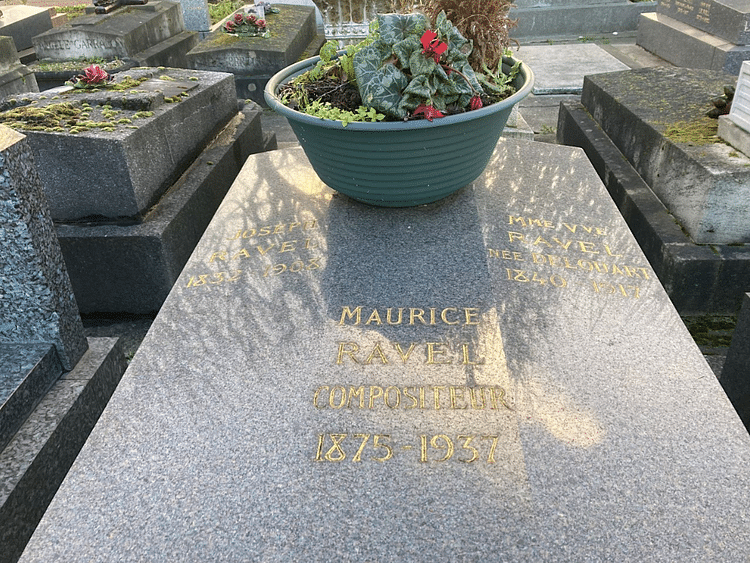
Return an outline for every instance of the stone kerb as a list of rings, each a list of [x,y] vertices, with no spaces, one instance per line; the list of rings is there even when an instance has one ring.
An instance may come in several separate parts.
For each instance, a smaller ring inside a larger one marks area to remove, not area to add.
[[[138,219],[182,173],[216,133],[238,112],[233,78],[231,74],[175,69],[135,69],[117,75],[118,79],[147,80],[125,91],[102,90],[94,92],[76,90],[62,94],[62,100],[54,100],[41,94],[29,95],[37,108],[50,108],[67,101],[87,116],[97,114],[106,128],[98,127],[79,130],[69,127],[60,131],[25,131],[35,155],[54,220],[64,222],[85,218]],[[83,128],[88,121],[82,116],[79,123]]]
[[[6,127],[0,126],[0,243],[0,272],[3,276],[0,291],[0,342],[17,343],[21,342],[54,344],[64,368],[69,371],[75,366],[88,347],[73,293],[49,212],[46,207],[46,200],[29,146],[23,135]]]
[[[150,4],[122,7],[108,14],[84,16],[76,19],[70,24],[56,28],[34,37],[33,41],[38,59],[61,60],[100,57],[114,57],[127,58],[169,39],[185,31],[185,27],[180,3],[166,0]]]

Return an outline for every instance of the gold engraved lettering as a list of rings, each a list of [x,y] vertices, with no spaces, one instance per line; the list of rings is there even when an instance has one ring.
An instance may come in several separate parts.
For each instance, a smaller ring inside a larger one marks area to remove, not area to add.
[[[444,386],[433,386],[433,391],[435,410],[439,410],[440,408],[440,390],[444,390],[447,388]]]
[[[516,241],[526,243],[525,236],[523,233],[508,231],[509,241],[509,242],[513,242]]]
[[[519,223],[523,227],[531,227],[554,228],[553,223],[547,220],[541,219],[537,219],[521,217],[510,215],[508,224],[514,224]]]
[[[352,459],[352,462],[361,462],[361,455],[364,448],[366,444],[370,437],[370,434],[354,434],[354,438],[362,438],[362,442],[361,442],[360,446],[355,455]]]
[[[436,361],[435,356],[444,356],[447,352],[441,348],[445,343],[435,342],[427,342],[426,345],[427,355],[427,359],[426,363],[429,365],[439,364],[442,365],[448,365],[452,363],[450,360],[444,361]]]
[[[469,408],[464,402],[463,406],[458,406],[458,401],[465,401],[464,393],[465,387],[459,387],[451,386],[449,390],[450,395],[451,409],[457,409],[462,410]]]
[[[392,409],[396,409],[400,406],[401,402],[401,394],[399,388],[394,386],[390,386],[386,388],[384,398],[384,402],[386,406]],[[395,403],[391,405],[390,397],[395,396]]]
[[[344,407],[347,401],[347,396],[346,389],[342,386],[335,386],[331,388],[329,396],[329,406],[334,409],[340,409]],[[337,391],[339,396],[338,401],[336,399]]]
[[[481,439],[482,440],[492,439],[492,444],[490,450],[487,461],[487,463],[495,463],[495,459],[494,456],[499,438],[496,434],[495,436],[482,436]]]
[[[373,309],[373,311],[368,319],[365,324],[368,325],[374,323],[378,325],[382,325],[382,320],[381,322],[380,316],[377,309]]]
[[[469,391],[471,404],[472,409],[477,410],[481,410],[485,409],[485,401],[484,388],[482,387],[477,388],[469,387]],[[477,393],[481,399],[481,406],[477,399]]]
[[[219,252],[214,252],[209,260],[209,262],[213,262],[218,259],[219,260],[226,261],[228,253],[225,251],[217,251]]]
[[[599,236],[605,236],[606,232],[604,228],[594,227],[575,224],[569,224],[564,222],[561,224],[571,232],[575,234],[578,228],[580,228],[589,234],[593,234]]]
[[[352,325],[359,325],[361,321],[361,316],[362,306],[358,306],[353,312],[349,306],[343,306],[342,309],[342,314],[338,325],[344,325],[346,319],[352,319],[353,316],[356,320]]]
[[[408,349],[404,354],[400,343],[393,343],[394,347],[399,354],[405,365],[415,347],[417,343],[411,343]]]
[[[313,397],[313,405],[314,405],[316,409],[325,409],[325,405],[321,406],[318,403],[318,399],[321,393],[321,392],[325,390],[326,392],[329,390],[329,386],[321,386],[316,389],[314,394]]]
[[[464,440],[461,448],[472,452],[472,457],[468,459],[463,459],[459,458],[459,461],[467,463],[471,463],[475,461],[479,458],[479,452],[474,446],[470,445],[474,437],[469,435],[459,435],[458,438],[460,440]]]
[[[374,401],[379,398],[382,398],[383,394],[383,390],[382,387],[376,386],[370,386],[369,409],[373,409],[374,405]]]
[[[295,250],[296,246],[297,240],[294,240],[290,241],[283,241],[279,250],[279,253],[290,252]]]
[[[383,442],[386,440],[390,440],[390,435],[375,435],[373,439],[373,449],[382,448],[386,450],[385,456],[381,457],[373,457],[372,459],[380,462],[384,462],[392,458],[393,454],[393,451],[390,445]]]
[[[357,388],[350,386],[348,396],[347,408],[352,409],[352,399],[359,398],[359,407],[360,409],[364,408],[364,394],[365,394],[363,385]]]
[[[265,256],[268,251],[269,251],[277,245],[274,243],[270,243],[268,247],[265,250],[260,244],[256,247],[261,256]]]
[[[414,308],[410,308],[410,318],[409,325],[415,325],[415,319],[418,319],[423,325],[426,324],[423,317],[424,313],[424,309]]]
[[[469,347],[469,343],[464,343],[461,345],[463,357],[462,365],[483,365],[484,361],[481,359],[477,359],[477,361],[471,361]]]
[[[459,324],[459,320],[450,321],[447,317],[447,313],[450,311],[456,312],[457,314],[458,309],[451,307],[447,308],[445,308],[441,313],[441,320],[446,324],[451,325],[455,325]]]
[[[365,361],[364,364],[369,366],[376,355],[380,358],[382,364],[388,364],[388,361],[380,345],[380,343],[376,343],[372,351]]]
[[[464,308],[465,318],[465,325],[478,325],[479,323],[477,317],[479,313],[479,309],[475,308]]]
[[[411,405],[404,406],[405,409],[411,409],[416,408],[418,404],[417,401],[417,397],[409,393],[409,388],[408,387],[404,387],[403,392],[404,397],[409,399],[413,402],[412,403]],[[422,390],[423,392],[423,387]]]
[[[336,364],[339,365],[343,364],[343,359],[345,355],[349,356],[352,361],[356,364],[360,363],[359,362],[355,355],[359,351],[359,347],[356,343],[352,342],[339,342],[338,354],[337,357]]]
[[[324,456],[327,461],[336,462],[343,461],[346,457],[345,453],[341,446],[341,442],[346,438],[347,434],[329,434],[332,440],[333,444],[332,446]]]
[[[396,322],[392,322],[392,308],[388,307],[390,308],[387,308],[387,313],[386,322],[390,325],[399,325],[403,322],[402,321],[403,308],[398,308],[398,317]]]

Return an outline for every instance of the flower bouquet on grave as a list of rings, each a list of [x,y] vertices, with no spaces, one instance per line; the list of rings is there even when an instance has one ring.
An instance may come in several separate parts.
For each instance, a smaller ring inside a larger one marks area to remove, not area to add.
[[[534,77],[528,67],[507,53],[510,0],[427,0],[426,7],[442,8],[432,16],[419,13],[378,15],[364,41],[343,51],[329,41],[318,56],[289,66],[270,78],[263,95],[271,108],[287,118],[316,173],[328,186],[355,199],[378,206],[403,207],[434,202],[462,188],[480,176],[487,165],[514,105],[531,92]],[[464,27],[464,32],[480,41],[493,41],[498,50],[477,49],[473,38],[467,38],[448,18],[449,11]]]
[[[236,13],[234,17],[226,22],[222,28],[224,32],[237,37],[262,37],[266,36],[266,30],[267,24],[265,19],[260,19],[254,14],[246,14]]]

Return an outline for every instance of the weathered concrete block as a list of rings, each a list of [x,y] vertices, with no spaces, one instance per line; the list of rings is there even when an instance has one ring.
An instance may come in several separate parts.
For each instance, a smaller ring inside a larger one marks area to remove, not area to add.
[[[735,82],[735,77],[710,71],[677,68],[658,67],[585,77],[582,103],[673,215],[677,218],[696,243],[732,244],[750,242],[750,159],[715,138],[717,123],[704,115],[712,107],[711,100],[723,92],[723,84]],[[713,128],[714,142],[708,137],[709,128]]]
[[[185,31],[182,11],[179,3],[165,0],[144,5],[122,7],[108,14],[94,14],[74,19],[71,23],[35,36],[33,42],[38,58],[58,60],[101,57],[106,58],[131,58],[140,52]]]
[[[72,90],[62,94],[58,101],[42,95],[31,95],[36,107],[51,110],[69,103],[77,115],[74,126],[65,121],[61,131],[27,131],[29,143],[33,150],[54,221],[73,221],[92,217],[117,218],[142,216],[191,163],[210,140],[237,112],[234,82],[231,74],[173,69],[138,69],[116,75],[118,81],[143,81],[124,91],[102,89],[97,91]]]
[[[35,36],[45,32],[53,27],[48,8],[44,8],[22,5],[2,6],[3,15],[0,19],[0,35],[12,37],[14,41],[16,48],[20,51],[28,49],[33,46],[32,41]]]

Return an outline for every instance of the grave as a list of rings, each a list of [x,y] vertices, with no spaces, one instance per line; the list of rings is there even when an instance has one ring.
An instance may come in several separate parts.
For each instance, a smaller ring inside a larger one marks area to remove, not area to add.
[[[39,90],[34,74],[28,67],[22,64],[20,60],[12,38],[4,36],[0,36],[0,98],[17,94],[29,92],[38,92]]]
[[[280,4],[274,3],[281,13],[266,15],[268,33],[266,37],[238,37],[227,34],[219,28],[211,33],[187,54],[187,67],[202,70],[234,73],[238,99],[251,99],[260,104],[265,104],[262,92],[269,78],[282,69],[301,59],[316,55],[325,41],[325,37],[319,34],[316,19],[316,10],[313,6]]]
[[[734,314],[738,310],[742,294],[749,290],[750,266],[748,213],[750,209],[750,159],[716,137],[717,123],[704,115],[712,106],[711,102],[734,77],[711,71],[661,67],[590,76],[585,79],[581,104],[562,104],[558,127],[558,142],[584,147],[609,189],[677,308],[683,314]]]
[[[0,547],[4,561],[16,561],[125,369],[125,361],[116,339],[86,339],[39,178],[34,168],[30,148],[24,136],[0,125],[0,216],[3,227],[0,231],[0,269],[3,279],[0,304]]]
[[[115,89],[77,90],[32,94],[15,101],[20,106],[0,114],[0,119],[12,120],[16,112],[45,111],[62,115],[41,130],[37,122],[14,126],[24,130],[34,153],[81,312],[109,312],[151,313],[158,310],[196,242],[248,154],[275,147],[275,138],[262,136],[259,107],[249,103],[239,114],[233,78],[230,74],[178,69],[141,68],[118,74]]]
[[[139,66],[185,67],[185,54],[199,41],[198,32],[186,31],[180,3],[167,0],[161,0],[142,5],[125,5],[103,14],[94,13],[76,18],[67,24],[35,36],[33,42],[40,63],[99,58],[109,60],[115,58],[132,61]]]
[[[314,174],[300,148],[251,155],[180,276],[106,410],[25,551],[21,562],[143,560],[226,561],[427,561],[742,560],[750,547],[750,523],[745,516],[750,498],[750,438],[582,150],[565,146],[501,139],[484,175],[444,201],[409,209],[381,209],[357,203],[328,189]]]
[[[49,30],[53,27],[49,9],[23,5],[10,5],[2,7],[2,17],[0,17],[0,35],[12,37],[16,48],[20,52],[33,48],[33,37]]]
[[[642,14],[638,26],[637,44],[675,65],[690,68],[699,68],[738,74],[742,61],[750,59],[750,3],[746,0],[736,0],[728,2],[713,0],[658,0],[656,11]]]
[[[509,16],[517,20],[517,26],[511,32],[512,37],[519,39],[523,43],[533,39],[546,39],[562,37],[588,37],[619,32],[636,31],[640,14],[655,9],[656,1],[633,2],[626,0],[516,0]]]

